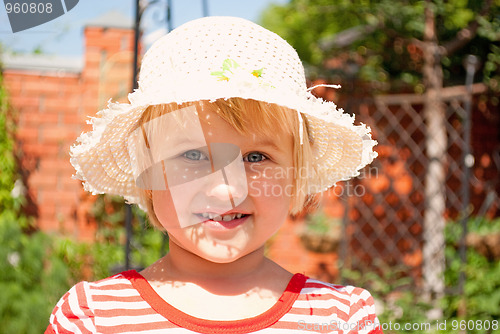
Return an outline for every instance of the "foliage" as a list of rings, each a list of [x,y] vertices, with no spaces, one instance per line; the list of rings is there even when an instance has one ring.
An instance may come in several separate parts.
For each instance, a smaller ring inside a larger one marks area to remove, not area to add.
[[[315,233],[325,235],[333,230],[335,231],[341,228],[342,222],[339,218],[330,217],[326,214],[325,214],[323,210],[319,210],[316,212],[308,214],[305,218],[305,228],[310,231]]]
[[[379,303],[376,303],[376,310],[379,320],[383,326],[384,334],[399,333],[427,333],[424,327],[413,330],[403,330],[404,324],[424,324],[429,323],[428,311],[433,307],[424,300],[415,288],[415,283],[407,274],[410,268],[400,267],[391,267],[381,262],[375,262],[373,270],[369,272],[364,272],[342,268],[342,275],[348,284],[353,284],[367,289]],[[400,330],[396,330],[400,326]]]
[[[356,80],[369,84],[370,89],[389,90],[395,92],[411,89],[421,93],[423,89],[422,75],[423,55],[422,42],[425,26],[425,1],[359,0],[354,1],[340,0],[292,0],[284,5],[273,5],[266,10],[262,17],[262,24],[283,37],[296,48],[301,58],[309,67],[309,78],[317,76],[337,82],[343,79]],[[444,55],[441,59],[445,75],[446,85],[463,84],[465,71],[462,65],[465,54],[476,54],[483,62],[482,72],[483,80],[493,88],[500,89],[500,52],[499,48],[500,34],[500,0],[493,0],[489,10],[483,13],[483,7],[490,0],[472,1],[453,0],[449,1],[434,0],[429,2],[435,15],[438,41],[442,47],[451,44],[459,34],[470,33],[472,40],[457,50]],[[325,71],[325,61],[334,58],[339,60],[338,64]],[[478,28],[473,30],[477,22]]]
[[[133,235],[134,237],[131,241],[131,266],[135,268],[142,268],[152,263],[165,254],[168,249],[168,242],[167,236],[149,226],[147,214],[138,207],[139,206],[131,206]],[[124,245],[126,236],[125,225],[125,204],[122,197],[106,195],[99,195],[92,208],[91,214],[98,224],[98,228],[96,236],[97,243],[104,253],[106,245],[119,243]],[[108,263],[108,267],[116,267],[120,263],[124,263],[123,253],[121,261],[115,258],[115,263]]]
[[[82,280],[94,280],[106,277],[121,269],[116,265],[124,262],[123,245],[119,243],[97,243],[91,244],[74,241],[68,238],[46,234],[39,231],[29,234],[14,220],[0,220],[0,241],[2,245],[0,249],[0,287],[2,294],[0,301],[0,320],[2,324],[0,332],[11,333],[42,333],[48,324],[49,316],[58,299],[75,283]],[[162,243],[161,235],[151,230],[141,238],[141,248],[133,253],[133,263],[140,263],[145,266],[150,264],[157,259]]]
[[[462,229],[459,223],[448,223],[445,234],[447,246],[446,253],[448,261],[445,273],[445,281],[447,289],[447,293],[440,302],[440,306],[443,311],[442,317],[438,321],[442,325],[446,319],[446,330],[436,331],[436,320],[430,319],[429,314],[433,307],[425,300],[422,292],[408,275],[408,268],[397,268],[375,263],[372,272],[364,272],[342,268],[342,275],[348,284],[354,284],[365,288],[370,291],[381,307],[377,310],[380,322],[386,326],[393,325],[392,330],[384,327],[384,333],[428,333],[420,324],[430,324],[432,333],[460,333],[460,325],[469,326],[468,333],[478,334],[489,333],[500,333],[500,321],[497,327],[493,328],[493,320],[500,320],[500,259],[492,259],[480,254],[473,246],[468,248],[465,269],[466,278],[463,295],[458,291],[461,263],[458,246],[462,233]],[[470,234],[491,235],[495,233],[500,234],[500,218],[491,221],[483,218],[475,218],[468,221],[468,230]],[[403,330],[404,324],[414,324],[420,329]],[[490,320],[490,330],[485,330],[484,325]],[[401,328],[398,332],[395,328],[395,324],[400,324]]]
[[[2,294],[0,301],[0,322],[4,331],[14,333],[34,333],[40,330],[46,323],[50,305],[55,303],[54,295],[61,294],[67,284],[66,279],[67,274],[59,262],[52,258],[46,251],[48,247],[48,240],[45,236],[36,233],[29,235],[24,230],[30,227],[30,219],[22,213],[22,207],[24,200],[21,181],[17,173],[13,134],[15,130],[14,125],[14,116],[8,105],[6,93],[0,78],[0,226],[0,287]],[[45,265],[50,262],[50,267]]]
[[[37,232],[30,235],[25,233],[16,220],[1,219],[0,224],[0,241],[2,245],[0,249],[0,287],[2,294],[0,301],[0,320],[2,324],[2,330],[6,333],[41,333],[48,323],[48,317],[57,300],[71,286],[71,271],[69,266],[65,263],[61,253],[61,245],[54,244],[49,236]]]
[[[460,271],[464,269],[466,280],[464,286],[464,297],[457,293],[447,295],[443,300],[443,307],[446,319],[461,321],[482,321],[500,319],[500,258],[493,259],[481,254],[473,247],[468,247],[466,264],[463,269],[457,248],[461,234],[461,226],[456,223],[449,223],[446,228],[447,243],[446,254],[449,262],[445,275],[446,285],[452,287],[458,287]],[[468,221],[468,232],[472,234],[487,235],[500,234],[500,218],[491,221],[483,218],[476,218]],[[470,330],[469,333],[500,333],[500,329],[490,331],[484,330]]]

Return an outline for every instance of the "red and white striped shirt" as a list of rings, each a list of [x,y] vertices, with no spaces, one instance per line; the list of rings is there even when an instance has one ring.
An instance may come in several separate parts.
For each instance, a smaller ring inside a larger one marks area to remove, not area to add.
[[[141,333],[145,334],[174,333],[336,333],[382,334],[375,313],[373,297],[366,290],[349,286],[339,286],[308,278],[301,274],[295,274],[277,303],[267,311],[255,317],[232,321],[215,321],[196,318],[180,311],[164,301],[141,275],[135,271],[127,271],[94,283],[80,282],[67,292],[59,301],[51,314],[50,323],[45,333]]]

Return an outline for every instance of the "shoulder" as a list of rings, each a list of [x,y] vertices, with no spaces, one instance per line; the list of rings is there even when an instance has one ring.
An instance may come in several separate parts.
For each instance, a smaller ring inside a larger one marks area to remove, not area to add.
[[[343,326],[355,326],[359,333],[382,333],[379,331],[379,322],[376,315],[374,299],[368,291],[362,288],[351,286],[346,286],[323,282],[315,279],[308,278],[305,282],[299,299],[306,301],[312,312],[319,315],[330,316],[331,321]]]
[[[122,273],[94,282],[81,281],[75,285],[61,297],[52,312],[50,318],[50,323],[47,329],[46,333],[58,332],[59,333],[92,332],[96,332],[95,323],[95,317],[96,303],[103,302],[113,299],[113,296],[119,296],[121,291],[132,288],[130,281],[127,278],[127,273]]]

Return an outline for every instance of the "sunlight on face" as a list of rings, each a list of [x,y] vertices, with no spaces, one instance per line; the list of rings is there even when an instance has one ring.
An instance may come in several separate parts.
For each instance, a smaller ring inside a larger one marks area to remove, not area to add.
[[[199,106],[198,114],[202,130],[208,147],[217,143],[227,143],[239,148],[243,162],[245,187],[240,186],[242,182],[230,182],[231,174],[226,172],[225,177],[212,177],[206,182],[195,182],[184,188],[181,196],[170,189],[153,191],[153,206],[157,217],[170,236],[171,241],[188,251],[211,261],[223,263],[233,261],[260,248],[279,228],[287,217],[292,193],[293,170],[292,153],[293,148],[291,135],[277,131],[275,135],[269,136],[239,133],[215,113]],[[192,164],[207,163],[208,152],[191,148],[180,154],[187,162]],[[195,223],[189,224],[182,223],[187,219]],[[227,207],[229,201],[231,206]]]

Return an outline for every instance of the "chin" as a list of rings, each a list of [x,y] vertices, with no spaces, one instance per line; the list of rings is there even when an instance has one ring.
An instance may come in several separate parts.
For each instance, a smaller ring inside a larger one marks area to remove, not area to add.
[[[233,247],[224,246],[222,245],[217,246],[212,249],[201,249],[195,254],[198,256],[206,260],[214,263],[223,264],[231,263],[247,255],[247,253]]]

